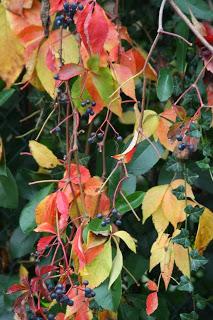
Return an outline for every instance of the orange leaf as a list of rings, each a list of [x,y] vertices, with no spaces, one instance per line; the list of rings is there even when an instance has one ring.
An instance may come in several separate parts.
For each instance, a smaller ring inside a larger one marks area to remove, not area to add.
[[[93,247],[94,248],[90,248],[85,251],[85,256],[86,264],[90,264],[103,250],[104,248],[104,244],[101,244],[101,245]]]
[[[67,169],[64,177],[65,179],[70,177],[72,183],[75,184],[81,184],[79,183],[85,184],[90,178],[90,174],[89,170],[85,167],[81,165],[80,164],[77,168],[77,165],[73,163],[70,166],[70,176],[68,176],[68,167]],[[78,171],[79,168],[79,173]]]
[[[73,240],[73,244],[72,248],[74,253],[75,253],[78,258],[79,262],[79,267],[81,270],[84,266],[86,262],[82,244],[82,226],[80,225],[77,230],[77,231]]]
[[[12,12],[13,13],[21,16],[23,12],[23,9],[30,9],[32,7],[33,1],[34,0],[3,0],[2,2],[5,7],[7,10]]]
[[[81,66],[77,64],[72,63],[70,64],[66,64],[62,66],[58,74],[59,78],[59,80],[65,81],[77,76],[81,74],[83,74],[84,70],[85,69]]]
[[[147,282],[147,288],[151,291],[158,291],[158,287],[156,283],[154,281],[150,280]]]
[[[160,115],[159,125],[157,131],[157,135],[162,145],[167,149],[171,151],[174,151],[175,147],[176,147],[177,143],[172,143],[168,138],[168,133],[170,128],[172,124],[172,122],[175,122],[177,116],[175,108],[171,107],[172,108],[167,109],[163,112]]]
[[[123,85],[121,84],[127,81],[127,80],[133,76],[133,75],[129,67],[125,66],[121,64],[114,64],[113,67],[113,69],[115,73],[115,77],[118,82],[119,85]],[[125,84],[124,84],[121,89],[125,94],[126,95],[132,98],[132,99],[136,101],[135,88],[135,84],[133,79],[131,80],[130,80]]]
[[[33,230],[36,232],[44,232],[56,234],[54,227],[50,224],[46,222],[45,222],[41,224],[36,228]]]
[[[147,297],[146,302],[146,311],[147,315],[151,315],[158,307],[158,297],[157,292],[152,292],[154,293],[150,293]]]
[[[43,199],[37,206],[35,210],[35,217],[37,225],[39,225],[42,223],[48,223],[53,226],[55,225],[56,207],[56,193],[52,193]]]
[[[110,207],[110,200],[105,193],[102,193],[101,196],[98,194],[93,196],[89,195],[86,195],[85,198],[85,204],[87,212],[90,217],[94,217],[96,213],[96,209],[104,215],[106,215],[109,213]],[[99,206],[98,204],[99,202]]]

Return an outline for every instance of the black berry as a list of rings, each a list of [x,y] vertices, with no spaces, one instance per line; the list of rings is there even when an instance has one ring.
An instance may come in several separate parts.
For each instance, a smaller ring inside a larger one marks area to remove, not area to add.
[[[93,100],[91,104],[93,108],[94,107],[96,106],[96,102],[94,101]]]
[[[85,107],[87,103],[85,102],[87,101],[82,101],[81,104],[82,107]]]
[[[182,151],[186,148],[186,144],[185,143],[181,143],[178,147],[179,150]]]
[[[97,136],[97,137],[100,142],[103,138],[103,133],[98,133]]]
[[[121,226],[122,225],[122,221],[120,220],[116,220],[115,223],[117,226]]]
[[[52,300],[56,299],[57,297],[57,295],[54,291],[53,294],[52,292],[50,296]]]
[[[91,102],[88,98],[86,101],[86,105],[87,103],[89,105]]]
[[[116,216],[118,213],[117,209],[115,208],[114,207],[111,211],[112,214]]]
[[[179,135],[176,135],[176,140],[178,141],[182,141],[183,140],[183,136]]]
[[[55,80],[59,80],[59,75],[57,74],[55,74],[54,77]]]
[[[83,283],[84,286],[86,286],[90,283],[89,282],[88,280],[84,280]]]
[[[102,214],[100,213],[99,213],[95,216],[99,219],[103,218],[102,217]]]
[[[84,8],[85,7],[81,4],[80,5],[79,3],[78,8],[81,12]]]
[[[74,301],[70,299],[67,301],[67,305],[69,306],[73,306],[74,305]]]
[[[118,135],[120,136],[117,136],[116,140],[119,142],[123,141],[123,140],[122,136]]]
[[[56,317],[52,314],[49,314],[47,319],[50,320],[54,320],[55,318]]]
[[[65,2],[63,6],[65,11],[68,12],[70,8],[69,3],[67,2]]]
[[[101,226],[104,227],[107,225],[106,221],[102,221]]]

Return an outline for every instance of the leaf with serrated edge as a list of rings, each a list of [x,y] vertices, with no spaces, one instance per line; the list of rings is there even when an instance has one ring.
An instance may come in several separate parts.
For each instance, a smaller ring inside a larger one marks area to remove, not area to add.
[[[60,163],[56,156],[52,153],[52,151],[48,149],[45,145],[41,144],[34,140],[30,140],[29,143],[30,150],[32,154],[33,157],[38,164],[40,166],[44,168],[50,169],[54,168],[58,165],[60,165]]]
[[[174,243],[173,246],[174,255],[175,263],[178,268],[185,276],[190,277],[190,269],[189,258],[188,249],[186,249],[182,246],[178,244]]]
[[[152,220],[156,230],[158,233],[159,234],[163,233],[167,228],[169,224],[169,222],[165,216],[161,207],[159,207],[152,215]]]

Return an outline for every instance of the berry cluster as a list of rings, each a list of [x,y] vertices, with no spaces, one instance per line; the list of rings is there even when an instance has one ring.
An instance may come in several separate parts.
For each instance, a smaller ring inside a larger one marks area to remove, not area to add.
[[[111,224],[111,221],[115,219],[115,223],[117,226],[121,226],[122,225],[121,216],[117,209],[115,208],[114,207],[111,211],[110,215],[106,217],[102,217],[104,216],[100,213],[99,213],[95,216],[99,219],[103,219],[102,223],[101,221],[101,226],[104,227],[105,227],[110,224]]]
[[[96,296],[96,293],[91,288],[87,287],[89,284],[89,283],[86,279],[85,281],[84,279],[83,284],[85,287],[84,291],[85,293],[85,297],[88,298],[92,298]]]
[[[103,140],[104,134],[101,132],[97,133],[93,132],[89,135],[91,136],[88,138],[88,143],[91,144],[102,141]]]
[[[64,9],[62,14],[56,17],[55,21],[55,25],[58,27],[60,27],[67,28],[73,21],[74,16],[78,10],[82,11],[84,8],[82,4],[78,3],[71,3],[65,2],[64,5]]]
[[[81,106],[84,107],[88,106],[86,110],[85,115],[87,116],[91,115],[92,117],[95,113],[93,109],[93,107],[97,106],[96,105],[96,102],[94,101],[92,101],[88,99],[86,100],[85,100],[81,102]]]
[[[188,144],[184,142],[183,141],[183,136],[178,134],[176,137],[176,139],[178,142],[182,142],[178,145],[178,150],[181,151],[185,150],[186,148],[191,152],[195,151],[194,148],[195,147],[191,144]]]
[[[28,319],[29,320],[43,320],[43,317],[34,315],[30,315]],[[55,315],[50,313],[51,314],[47,314],[47,320],[55,320]]]
[[[52,300],[55,300],[60,303],[65,305],[72,306],[73,306],[74,302],[74,301],[69,298],[65,293],[66,293],[66,291],[65,287],[61,284],[59,284],[61,283],[57,284],[55,288],[54,288],[50,285],[47,286],[48,290],[51,292],[50,296]]]

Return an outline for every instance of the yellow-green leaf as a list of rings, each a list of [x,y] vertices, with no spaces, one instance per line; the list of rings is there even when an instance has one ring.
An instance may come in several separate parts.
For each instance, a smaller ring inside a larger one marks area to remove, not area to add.
[[[126,244],[130,250],[132,250],[135,254],[136,252],[136,245],[134,240],[130,235],[130,234],[125,231],[118,231],[114,233],[114,236],[121,238]]]
[[[109,285],[108,287],[109,289],[116,280],[120,274],[122,270],[123,264],[123,257],[121,251],[117,242],[118,241],[115,241],[117,249],[116,255],[113,261],[112,265],[112,269],[110,275]]]
[[[30,150],[32,154],[33,157],[38,164],[40,166],[44,168],[50,169],[54,168],[58,165],[60,165],[60,163],[56,156],[55,156],[51,150],[50,150],[45,146],[37,142],[38,141],[30,140],[29,143]]]
[[[158,233],[159,234],[163,233],[165,231],[169,224],[169,222],[165,216],[161,207],[159,207],[152,215],[152,220],[156,230]]]
[[[143,223],[158,209],[161,204],[162,201],[168,187],[168,185],[161,185],[152,188],[147,191],[144,198],[142,206],[143,214]]]
[[[112,267],[112,254],[111,241],[108,241],[105,245],[103,250],[91,263],[86,265],[81,271],[81,275],[83,279],[84,280],[88,280],[92,288],[99,286],[109,275]]]
[[[181,245],[174,243],[173,246],[174,255],[175,263],[178,268],[183,274],[189,278],[190,278],[190,269],[189,258],[188,249],[185,248]]]

